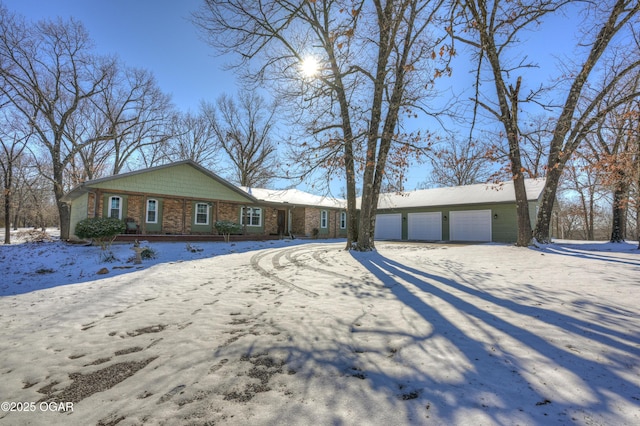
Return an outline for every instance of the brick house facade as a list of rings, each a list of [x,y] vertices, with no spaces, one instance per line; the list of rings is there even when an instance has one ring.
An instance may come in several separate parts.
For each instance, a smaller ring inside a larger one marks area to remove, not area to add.
[[[333,238],[346,236],[346,228],[340,229],[340,216],[344,210],[338,205],[312,205],[287,201],[282,202],[255,197],[249,192],[233,185],[194,162],[189,160],[85,182],[66,195],[63,200],[71,205],[71,220],[70,227],[72,235],[76,225],[82,219],[101,216],[118,218],[126,221],[131,232],[144,235],[217,235],[214,223],[218,221],[228,221],[243,224],[243,233],[255,236],[280,236],[292,234],[297,236]]]

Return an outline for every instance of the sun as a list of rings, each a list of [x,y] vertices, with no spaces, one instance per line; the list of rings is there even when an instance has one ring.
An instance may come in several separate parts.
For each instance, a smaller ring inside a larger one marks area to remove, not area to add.
[[[319,72],[320,68],[318,60],[312,56],[308,56],[304,58],[300,64],[300,68],[302,73],[304,77],[309,78],[315,77]]]

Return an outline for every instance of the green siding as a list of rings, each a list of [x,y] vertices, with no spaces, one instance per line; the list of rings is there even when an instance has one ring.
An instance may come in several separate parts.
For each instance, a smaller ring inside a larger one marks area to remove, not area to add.
[[[337,226],[337,230],[338,236],[347,236],[347,228],[341,228],[340,225],[340,214],[344,211],[340,211],[337,218],[338,223]],[[347,215],[346,221],[348,222],[348,217]]]
[[[124,191],[135,192],[202,199],[216,199],[241,202],[251,202],[251,200],[202,172],[187,164],[173,166],[130,175],[90,185],[96,188],[103,188],[115,192],[119,190]]]
[[[163,214],[162,216],[163,208],[163,200],[160,198],[149,198],[145,199],[144,210],[143,215],[144,213],[144,224],[145,232],[150,233],[160,233],[162,230],[162,222]],[[157,223],[146,222],[147,218],[147,203],[148,199],[153,199],[157,201]]]
[[[490,203],[488,204],[482,204],[451,206],[425,207],[419,208],[395,209],[381,209],[377,211],[378,214],[393,213],[402,213],[402,240],[408,240],[408,225],[407,214],[421,212],[442,212],[442,237],[444,242],[450,240],[450,211],[457,211],[482,210],[492,210],[492,242],[514,243],[517,239],[517,215],[515,203]],[[537,203],[532,201],[529,204],[530,215],[532,226],[535,222]],[[498,215],[496,219],[493,218],[496,213]]]
[[[85,193],[73,200],[71,212],[70,223],[70,231],[73,237],[78,238],[75,234],[75,229],[78,223],[79,222],[87,217],[88,207],[88,193]]]
[[[242,226],[242,232],[248,234],[265,234],[265,224],[266,216],[265,218],[266,209],[262,207],[259,207],[261,211],[261,218],[259,226],[249,226],[251,225]],[[243,221],[242,214],[243,214],[243,210],[241,207],[238,211],[238,219],[237,223],[242,225]]]
[[[212,220],[213,222],[213,215],[212,206],[208,206],[208,224],[196,224],[196,217],[197,213],[196,206],[198,204],[208,204],[207,202],[201,201],[194,201],[192,204],[191,232],[196,233],[212,233],[213,227]]]
[[[331,215],[330,215],[328,210],[321,209],[320,211],[319,222],[317,225],[319,232],[320,235],[328,235],[331,225]],[[326,219],[327,226],[323,228],[322,226],[321,228],[322,220],[322,214],[323,210],[325,212],[327,221]]]
[[[121,194],[115,193],[106,193],[103,195],[102,212],[102,217],[109,217],[109,213],[110,205],[109,201],[111,197],[120,197],[122,201],[121,209],[121,220],[125,220],[128,216],[128,203],[127,196]]]

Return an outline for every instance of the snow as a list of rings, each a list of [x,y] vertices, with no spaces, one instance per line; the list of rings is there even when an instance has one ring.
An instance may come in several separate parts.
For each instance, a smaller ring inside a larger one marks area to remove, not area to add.
[[[460,425],[640,425],[640,253],[633,242],[618,244],[563,241],[533,249],[499,244],[430,244],[406,242],[378,242],[376,252],[345,253],[343,240],[286,240],[263,242],[190,244],[152,243],[158,257],[136,265],[125,261],[133,255],[130,244],[114,245],[115,263],[100,262],[99,248],[53,242],[0,245],[0,400],[36,403],[34,412],[0,412],[0,425],[176,424],[261,425],[404,425],[413,424]],[[73,402],[72,411],[42,411],[40,401]],[[110,271],[104,275],[95,275],[103,267]]]
[[[446,206],[469,204],[476,204],[510,202],[515,202],[515,193],[513,180],[494,184],[478,184],[462,186],[418,190],[400,193],[382,193],[379,198],[378,209]],[[541,195],[545,183],[545,179],[526,179],[525,184],[527,196],[527,200],[537,200]],[[358,199],[358,207],[360,204],[360,199]]]
[[[317,207],[346,208],[346,200],[325,196],[321,196],[309,193],[296,189],[287,189],[271,190],[269,189],[240,186],[239,188],[261,201],[280,203],[288,203],[294,205],[301,205]]]

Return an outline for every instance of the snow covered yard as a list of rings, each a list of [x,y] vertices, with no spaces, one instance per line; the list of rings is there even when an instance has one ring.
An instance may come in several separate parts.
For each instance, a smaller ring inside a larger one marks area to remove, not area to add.
[[[97,247],[70,246],[57,242],[0,246],[0,400],[35,403],[33,412],[0,412],[0,424],[154,425],[197,424],[322,425],[458,424],[481,425],[640,425],[640,255],[635,244],[582,244],[566,242],[533,250],[493,244],[471,245],[380,243],[374,253],[346,253],[341,242],[304,242],[296,240],[259,243],[195,243],[189,251],[184,244],[153,243],[158,257],[135,266],[125,261],[134,254],[129,245],[115,245],[114,253],[120,262],[100,263]],[[55,412],[41,410],[41,402],[73,403],[73,411]],[[104,275],[95,275],[104,266],[110,271]]]

